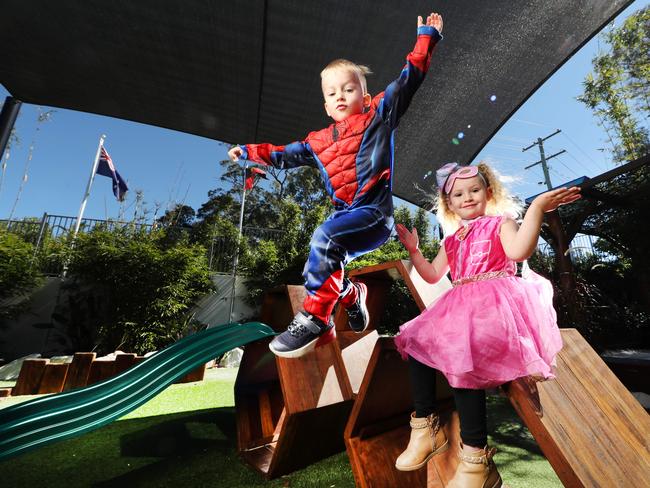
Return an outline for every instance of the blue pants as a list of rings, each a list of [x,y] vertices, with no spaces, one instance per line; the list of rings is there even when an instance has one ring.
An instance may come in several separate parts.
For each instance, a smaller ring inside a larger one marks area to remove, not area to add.
[[[343,279],[345,265],[354,259],[376,249],[386,242],[392,231],[393,225],[393,217],[384,213],[376,207],[364,206],[356,208],[341,210],[334,213],[316,229],[311,240],[309,257],[304,269],[305,285],[308,295],[304,303],[305,311],[319,318],[327,323],[334,307],[341,296],[343,306],[350,306],[356,299],[356,289],[350,286],[349,281]]]

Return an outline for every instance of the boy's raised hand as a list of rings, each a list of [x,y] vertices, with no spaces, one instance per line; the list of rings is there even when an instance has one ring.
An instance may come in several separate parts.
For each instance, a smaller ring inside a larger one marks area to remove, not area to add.
[[[443,23],[442,16],[436,13],[430,13],[426,20],[426,25],[424,22],[422,16],[418,16],[417,26],[420,27],[425,25],[433,27],[441,34],[443,27]]]
[[[228,151],[228,155],[231,160],[231,161],[236,162],[240,160],[238,159],[242,156],[243,152],[242,148],[239,146],[237,146],[232,148]]]
[[[544,212],[549,212],[558,208],[559,206],[573,202],[581,198],[579,187],[572,187],[570,188],[561,188],[543,193],[534,199],[531,206],[536,205]]]
[[[398,223],[396,226],[396,231],[399,239],[409,253],[417,252],[419,245],[419,239],[417,231],[414,227],[411,232],[403,225]]]

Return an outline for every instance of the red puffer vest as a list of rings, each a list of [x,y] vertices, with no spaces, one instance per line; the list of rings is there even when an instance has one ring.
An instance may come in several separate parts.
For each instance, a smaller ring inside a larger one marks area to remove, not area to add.
[[[375,116],[377,106],[383,96],[383,92],[373,99],[370,109],[365,113],[353,115],[344,120],[331,125],[327,128],[308,134],[306,140],[324,167],[329,177],[335,197],[350,205],[353,201],[358,189],[358,184],[356,166],[356,159],[365,131]]]

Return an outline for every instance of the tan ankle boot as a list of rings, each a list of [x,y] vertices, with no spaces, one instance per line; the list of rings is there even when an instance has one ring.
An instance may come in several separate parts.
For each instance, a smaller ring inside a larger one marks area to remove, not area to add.
[[[426,465],[427,461],[433,456],[446,451],[449,447],[448,441],[444,432],[440,429],[439,422],[439,418],[436,414],[432,414],[424,418],[416,418],[414,413],[412,413],[410,422],[411,432],[409,443],[406,449],[397,459],[395,465],[396,469],[402,471],[410,471],[418,469]]]
[[[486,446],[482,451],[477,451],[475,456],[469,455],[463,452],[461,444],[461,450],[459,454],[460,461],[454,476],[447,485],[447,488],[502,488],[502,482],[501,478],[492,459],[496,449],[490,449]]]

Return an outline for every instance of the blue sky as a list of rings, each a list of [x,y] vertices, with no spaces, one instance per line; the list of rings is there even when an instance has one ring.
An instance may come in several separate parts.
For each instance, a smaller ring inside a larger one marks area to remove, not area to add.
[[[219,186],[219,161],[226,158],[226,146],[215,141],[174,131],[116,119],[73,111],[56,109],[49,122],[36,123],[40,107],[23,104],[16,126],[21,143],[11,151],[4,180],[0,189],[0,219],[7,218],[14,206],[28,158],[30,144],[34,142],[33,156],[28,169],[28,178],[12,217],[19,218],[51,214],[76,216],[85,190],[100,135],[106,134],[105,146],[123,177],[129,181],[130,190],[141,190],[151,217],[156,206],[163,210],[176,202],[182,202],[196,209],[206,200],[208,191]],[[609,142],[590,111],[574,99],[581,93],[581,82],[591,70],[591,60],[604,43],[596,36],[576,54],[537,91],[499,131],[476,158],[488,160],[507,180],[512,193],[525,198],[544,190],[541,165],[525,171],[524,167],[539,160],[537,146],[523,153],[521,149],[561,128],[561,133],[545,141],[545,151],[548,156],[563,149],[567,152],[549,161],[552,184],[557,185],[583,175],[594,176],[614,167],[607,149]],[[117,218],[121,207],[113,196],[109,179],[99,176],[96,180],[84,216],[98,219]],[[617,25],[633,12],[650,4],[649,0],[637,0],[614,21]],[[133,217],[135,192],[131,191],[122,209],[126,218]],[[0,96],[3,101],[8,93],[0,84]],[[497,94],[497,101],[508,94]],[[404,203],[396,198],[396,204]]]

